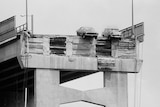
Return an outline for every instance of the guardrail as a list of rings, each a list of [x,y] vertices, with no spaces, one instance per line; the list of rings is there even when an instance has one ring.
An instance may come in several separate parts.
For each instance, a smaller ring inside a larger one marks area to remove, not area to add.
[[[17,27],[16,28],[16,32],[19,33],[25,30],[26,30],[26,24],[23,24]]]
[[[81,38],[74,36],[58,36],[54,35],[50,36],[45,35],[41,36],[43,35],[34,36],[30,38],[28,38],[28,44],[27,46],[29,50],[29,53],[34,54],[41,54],[48,55],[53,54],[63,56],[71,56],[69,55],[77,56],[84,56],[93,57],[97,56],[106,57],[127,58],[134,58],[136,57],[135,50],[135,46],[134,42],[127,42],[123,41],[115,42],[111,42],[103,40],[103,41],[99,39],[95,40],[85,40]]]

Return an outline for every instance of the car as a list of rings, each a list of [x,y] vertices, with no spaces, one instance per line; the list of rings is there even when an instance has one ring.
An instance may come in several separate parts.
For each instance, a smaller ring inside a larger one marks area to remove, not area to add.
[[[82,37],[83,38],[89,37],[93,37],[97,38],[98,34],[95,30],[94,28],[90,27],[81,27],[76,31],[77,33],[77,35]]]
[[[118,30],[120,29],[114,28],[105,28],[103,32],[102,31],[102,36],[108,39],[121,39],[122,37],[122,35],[120,31]]]

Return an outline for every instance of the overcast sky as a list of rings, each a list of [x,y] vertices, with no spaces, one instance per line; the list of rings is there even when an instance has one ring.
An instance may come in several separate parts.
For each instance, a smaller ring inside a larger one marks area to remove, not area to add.
[[[76,34],[76,30],[81,26],[90,26],[95,28],[100,35],[105,27],[112,26],[122,29],[131,25],[131,0],[28,0],[29,14],[34,14],[34,33],[43,34]],[[143,55],[141,54],[144,60],[142,71],[142,80],[141,101],[141,107],[160,107],[160,67],[159,69],[160,63],[159,64],[160,56],[160,37],[159,33],[160,29],[160,0],[134,0],[135,19],[135,23],[144,22],[145,28],[145,40],[143,44]],[[25,14],[25,0],[0,0],[0,21],[1,21],[14,15],[18,16],[17,17],[17,26],[25,22],[25,18],[19,16]],[[71,84],[74,88],[81,87],[82,90],[94,88],[98,87],[102,87],[102,74],[101,73],[94,75],[90,76],[90,80],[85,78],[81,80],[75,81]],[[131,74],[129,74],[129,107],[133,107],[133,96],[134,76]],[[95,83],[94,86],[90,82]],[[83,83],[83,81],[88,81],[88,83],[86,82]],[[94,107],[91,104],[90,107]],[[71,85],[66,84],[70,87]],[[75,106],[78,107],[79,104]]]

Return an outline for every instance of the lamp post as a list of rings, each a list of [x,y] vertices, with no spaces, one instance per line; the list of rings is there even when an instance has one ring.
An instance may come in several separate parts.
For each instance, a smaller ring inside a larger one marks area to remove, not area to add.
[[[134,29],[134,4],[133,0],[132,1],[132,35],[136,36],[135,35],[134,32],[135,34]]]
[[[26,30],[28,30],[28,0],[26,0],[26,16],[25,14],[26,18]]]
[[[24,98],[24,107],[27,107],[27,99],[29,99],[27,98],[27,94],[28,94],[28,89],[27,89],[27,82],[25,82],[25,90],[24,90],[25,91],[25,98]],[[26,30],[28,30],[28,0],[26,0]],[[24,79],[26,79],[27,75],[26,74],[27,74],[27,68],[24,70],[26,72],[24,73]],[[28,39],[27,39],[27,44],[28,44]],[[27,59],[27,58],[26,58]],[[27,61],[27,60],[26,61]],[[26,63],[27,64],[27,63]],[[27,80],[26,80],[27,81]]]
[[[32,35],[34,32],[34,27],[33,23],[34,19],[33,18],[33,13],[31,16],[31,25]]]

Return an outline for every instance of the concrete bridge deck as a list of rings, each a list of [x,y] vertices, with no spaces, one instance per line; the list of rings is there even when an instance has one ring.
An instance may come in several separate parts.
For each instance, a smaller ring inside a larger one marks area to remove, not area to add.
[[[12,102],[13,104],[21,106],[25,103],[22,100],[24,96],[24,88],[27,87],[29,91],[29,98],[28,103],[29,107],[47,107],[54,107],[52,106],[58,107],[58,105],[75,101],[84,101],[100,105],[111,107],[127,107],[127,73],[138,73],[140,69],[142,64],[142,60],[137,58],[135,42],[131,40],[125,35],[123,39],[119,41],[112,40],[108,40],[105,38],[100,37],[96,39],[91,37],[86,39],[80,37],[76,35],[42,35],[30,34],[25,30],[23,29],[18,32],[13,29],[1,34],[0,39],[3,38],[3,41],[0,41],[0,96],[1,94],[0,101],[1,99],[0,106],[3,107],[10,107]],[[97,72],[104,72],[104,88],[95,90],[92,90],[84,92],[59,86],[59,84]],[[126,33],[132,28],[129,28],[121,31],[125,34],[130,35],[131,34]],[[142,39],[143,35],[139,36],[136,36],[141,38],[139,43],[143,41]],[[7,26],[2,23],[4,27],[2,31],[9,26]],[[11,22],[9,24],[13,25],[15,23]],[[136,30],[138,35],[139,31],[140,30]],[[5,38],[8,34],[10,37]],[[10,101],[10,103],[6,103],[6,101]],[[58,93],[52,95],[51,93]],[[137,25],[138,27],[141,25]]]

